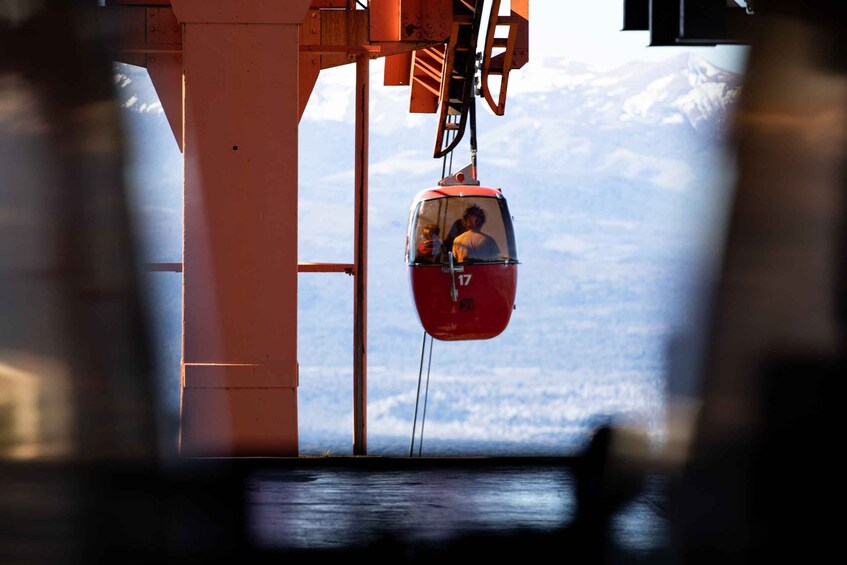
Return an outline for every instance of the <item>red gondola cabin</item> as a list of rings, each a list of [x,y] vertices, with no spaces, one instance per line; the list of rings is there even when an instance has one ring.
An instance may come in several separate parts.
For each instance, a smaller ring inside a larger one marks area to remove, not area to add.
[[[513,227],[506,200],[500,189],[483,187],[463,171],[442,181],[438,187],[423,190],[416,195],[411,208],[407,234],[406,255],[410,285],[418,316],[425,331],[434,338],[447,341],[490,339],[502,333],[508,325],[515,303],[518,262]]]

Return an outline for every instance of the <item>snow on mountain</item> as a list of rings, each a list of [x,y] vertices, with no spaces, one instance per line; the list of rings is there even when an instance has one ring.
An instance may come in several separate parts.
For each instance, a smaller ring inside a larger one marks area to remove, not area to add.
[[[663,123],[668,125],[686,123],[695,128],[707,125],[710,119],[724,112],[731,107],[740,91],[740,75],[717,68],[707,61],[690,53],[684,53],[658,63],[635,63],[612,69],[595,68],[565,60],[547,59],[532,61],[509,82],[510,95],[509,108],[531,108],[532,104],[523,99],[527,96],[544,108],[553,109],[556,99],[565,99],[571,102],[569,115],[573,118],[607,126],[619,121],[630,122],[634,125]]]
[[[506,115],[496,117],[479,100],[479,161],[481,182],[502,187],[515,220],[520,266],[517,308],[505,333],[487,342],[435,343],[426,430],[430,452],[566,452],[576,447],[598,415],[638,413],[655,423],[661,418],[669,344],[682,320],[690,316],[690,294],[708,251],[709,235],[719,230],[724,193],[732,177],[731,165],[724,160],[725,129],[741,87],[740,77],[687,54],[608,70],[561,59],[534,59],[510,77]],[[408,113],[408,88],[381,86],[381,65],[374,61],[371,72],[369,238],[369,449],[374,453],[402,453],[408,449],[422,332],[410,299],[402,259],[408,207],[415,192],[440,180],[444,163],[432,157],[436,117]],[[349,66],[323,71],[300,124],[299,254],[302,261],[349,262],[352,257],[354,68]],[[302,274],[299,292],[300,431],[303,452],[350,451],[352,342],[351,289],[349,277]],[[115,81],[130,135],[136,211],[148,261],[181,261],[182,157],[144,69],[119,65]],[[180,276],[157,273],[149,275],[159,333],[162,392],[175,407],[179,380]],[[453,156],[452,171],[468,163],[467,135]]]

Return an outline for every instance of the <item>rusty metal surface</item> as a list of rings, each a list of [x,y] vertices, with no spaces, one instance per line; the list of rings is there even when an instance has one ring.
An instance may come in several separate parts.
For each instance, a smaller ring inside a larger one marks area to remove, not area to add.
[[[370,40],[375,42],[390,41],[400,41],[401,37],[400,28],[400,0],[372,0],[369,4],[370,30]]]
[[[321,40],[321,10],[310,9],[307,13],[303,22],[300,27],[300,47],[301,51],[299,62],[299,116],[302,117],[321,70],[321,56],[316,53],[303,52],[303,47],[319,45]]]
[[[355,192],[354,215],[354,258],[353,341],[353,454],[358,455],[367,455],[367,305],[368,217],[369,111],[369,94],[370,88],[369,59],[363,56],[356,60],[356,92],[354,188]]]
[[[409,113],[435,113],[438,109],[438,100],[440,95],[445,54],[445,45],[439,45],[418,50],[413,53],[411,61],[410,98]]]
[[[339,263],[317,263],[309,262],[307,263],[298,263],[298,272],[303,273],[328,272],[342,272],[352,276],[356,272],[355,264]]]
[[[436,135],[433,157],[440,158],[450,153],[462,139],[465,131],[471,102],[475,95],[473,83],[476,71],[476,59],[478,38],[484,1],[476,0],[472,7],[470,3],[461,3],[465,8],[454,13],[451,36],[445,47],[445,58],[439,93]],[[451,130],[454,135],[449,135]]]
[[[185,23],[217,23],[226,24],[230,23],[247,24],[278,24],[297,25],[301,23],[304,15],[310,6],[310,0],[289,0],[282,2],[275,0],[254,0],[234,2],[229,0],[171,0],[171,4],[180,22]]]
[[[503,115],[505,111],[509,75],[511,70],[522,67],[528,61],[528,0],[514,1],[510,5],[511,11],[509,16],[499,16],[500,0],[493,0],[488,22],[488,28],[482,54],[480,90],[492,111],[497,115]],[[496,96],[492,91],[492,75],[500,78]],[[505,39],[498,36],[499,31],[504,27],[508,30]],[[493,53],[496,48],[498,53]]]
[[[410,85],[411,62],[413,56],[412,52],[403,53],[389,56],[385,58],[384,77],[384,86],[406,86]]]

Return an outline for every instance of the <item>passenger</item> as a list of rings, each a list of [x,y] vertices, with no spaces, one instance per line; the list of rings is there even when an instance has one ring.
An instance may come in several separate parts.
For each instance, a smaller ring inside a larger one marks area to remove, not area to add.
[[[501,253],[498,245],[494,238],[480,231],[486,220],[486,215],[483,209],[477,205],[471,205],[466,209],[463,219],[466,231],[457,236],[453,242],[452,251],[455,261],[464,262],[469,260],[484,261],[500,260]]]
[[[440,258],[439,262],[446,262],[448,252],[452,250],[453,242],[457,236],[466,231],[466,229],[463,218],[458,218],[452,225],[442,245],[442,255]]]
[[[422,232],[423,240],[418,244],[417,249],[418,254],[417,259],[418,262],[430,263],[437,262],[441,251],[442,245],[440,237],[440,228],[434,224],[429,224],[423,227]]]

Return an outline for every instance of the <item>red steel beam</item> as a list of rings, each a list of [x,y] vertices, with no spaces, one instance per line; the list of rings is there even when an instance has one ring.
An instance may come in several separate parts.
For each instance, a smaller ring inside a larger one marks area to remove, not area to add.
[[[343,272],[349,275],[354,275],[356,272],[356,268],[355,264],[337,263],[317,263],[307,262],[298,264],[298,272],[302,273],[333,272]]]
[[[367,333],[367,248],[368,174],[369,98],[369,58],[361,55],[356,61],[356,105],[355,128],[355,236],[354,261],[355,266],[354,285],[354,373],[353,380],[354,400],[353,447],[354,455],[367,455],[366,431]]]

